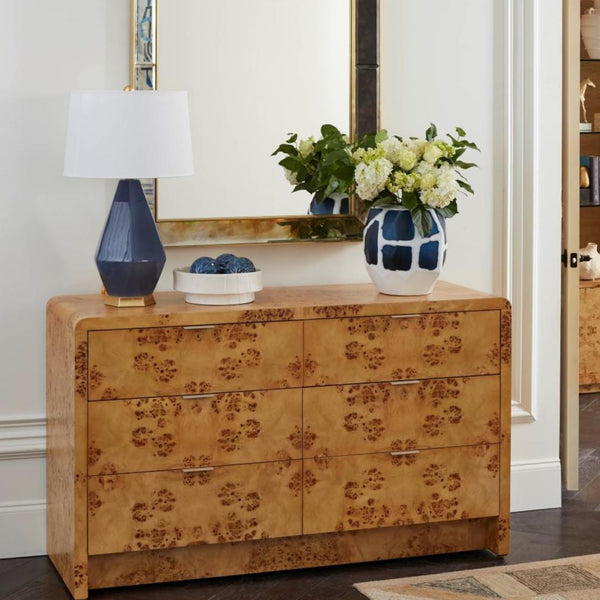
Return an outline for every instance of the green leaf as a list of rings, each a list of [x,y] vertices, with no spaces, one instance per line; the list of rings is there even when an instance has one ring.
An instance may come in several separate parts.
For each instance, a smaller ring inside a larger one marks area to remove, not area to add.
[[[470,184],[469,185],[466,181],[458,180],[457,181],[458,185],[463,189],[469,193],[474,195],[474,191]]]
[[[283,153],[292,156],[296,156],[298,155],[298,151],[295,146],[294,146],[290,144],[282,144],[270,155],[273,156],[279,153]]]
[[[431,216],[422,204],[411,210],[411,214],[415,227],[422,237],[429,237],[434,224],[433,220]]]
[[[385,190],[378,195],[375,200],[373,200],[368,206],[384,206],[397,205],[398,201],[397,197],[389,191]],[[365,201],[365,205],[367,204]]]
[[[416,192],[402,192],[401,205],[409,210],[413,210],[415,208],[419,205],[419,201],[418,196]]]
[[[465,147],[480,151],[480,150],[474,142],[471,142],[467,140],[459,140],[453,137],[452,135],[448,134],[448,137],[452,140],[453,144],[453,146],[461,148]]]
[[[307,190],[307,184],[303,182],[304,183],[300,183],[295,186],[292,191],[294,192],[303,190]]]
[[[460,127],[456,127],[456,131],[459,137],[465,137],[466,135],[466,134],[465,130]]]
[[[324,124],[321,128],[321,134],[323,138],[325,138],[335,136],[341,136],[341,132],[334,126],[330,124]]]
[[[375,134],[371,133],[369,134],[365,134],[361,140],[360,139],[359,146],[361,148],[374,148],[376,145],[375,138]]]
[[[339,186],[339,181],[337,181],[337,179],[332,178],[325,190],[323,196],[325,198],[327,198],[331,196],[331,194],[335,193]]]
[[[296,179],[300,182],[304,182],[307,178],[309,175],[309,173],[306,167],[307,166],[302,166],[296,173]]]
[[[468,163],[458,160],[460,161],[454,161],[454,164],[458,167],[466,170],[474,167],[478,167],[479,166],[475,163]]]
[[[452,217],[458,213],[457,203],[454,199],[448,206],[441,208],[435,209],[438,214],[447,219]]]
[[[338,179],[346,181],[352,181],[354,177],[355,169],[354,165],[345,165],[336,168],[334,172],[335,175]]]
[[[375,136],[375,143],[378,144],[382,142],[387,139],[388,139],[388,134],[387,130],[383,129],[378,132]]]
[[[297,140],[298,136],[298,135],[293,133],[289,133],[290,137],[285,141],[290,144],[291,144],[295,142]]]
[[[435,124],[431,123],[429,128],[427,129],[426,133],[426,137],[427,141],[431,141],[435,139],[437,136],[437,128]]]
[[[301,162],[297,159],[293,157],[288,156],[277,163],[292,172],[296,172],[303,166]]]
[[[337,162],[342,162],[348,163],[349,159],[348,155],[345,150],[341,149],[339,150],[335,150],[329,153],[324,157],[323,162],[324,165],[331,165]]]

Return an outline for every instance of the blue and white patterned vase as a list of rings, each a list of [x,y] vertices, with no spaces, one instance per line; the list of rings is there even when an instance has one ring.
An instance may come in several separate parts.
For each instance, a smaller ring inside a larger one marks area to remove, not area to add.
[[[445,219],[432,209],[428,209],[434,223],[431,235],[423,238],[414,226],[410,212],[401,206],[370,208],[363,236],[367,270],[374,284],[381,293],[393,295],[421,295],[430,293],[441,272],[446,257],[446,238]]]
[[[311,215],[344,215],[349,214],[349,198],[348,194],[333,193],[333,194],[319,203],[313,198],[310,204],[308,214]]]

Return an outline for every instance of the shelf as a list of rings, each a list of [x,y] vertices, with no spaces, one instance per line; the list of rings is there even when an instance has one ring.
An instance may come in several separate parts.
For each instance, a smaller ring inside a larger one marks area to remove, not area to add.
[[[579,207],[582,208],[600,208],[600,204],[580,204]]]
[[[600,134],[600,131],[588,131],[584,132],[580,131],[579,134],[582,135],[596,135]]]
[[[589,63],[600,63],[600,59],[580,59],[580,62]]]

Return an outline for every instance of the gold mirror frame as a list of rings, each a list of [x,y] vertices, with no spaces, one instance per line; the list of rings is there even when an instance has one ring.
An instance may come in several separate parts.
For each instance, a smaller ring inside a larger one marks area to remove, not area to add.
[[[351,197],[350,214],[344,215],[242,218],[158,220],[156,206],[156,181],[146,179],[142,184],[164,246],[184,246],[285,243],[358,241],[362,240],[363,222],[357,199]],[[350,136],[354,139],[379,129],[379,0],[349,0],[351,15],[351,43]],[[130,58],[130,84],[135,90],[156,90],[157,9],[159,0],[130,0],[131,17]]]

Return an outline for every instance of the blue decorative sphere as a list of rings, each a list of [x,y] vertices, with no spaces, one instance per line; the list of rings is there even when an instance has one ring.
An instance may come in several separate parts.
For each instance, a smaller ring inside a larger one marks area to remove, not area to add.
[[[219,267],[216,261],[209,257],[204,256],[197,259],[193,262],[190,268],[190,273],[205,274],[216,274],[220,272]]]
[[[251,260],[245,257],[236,258],[229,263],[229,268],[228,273],[244,273],[255,272],[256,268]]]
[[[229,268],[231,262],[238,258],[234,255],[229,253],[225,253],[220,255],[216,259],[216,263],[219,269],[218,273],[230,273]]]

